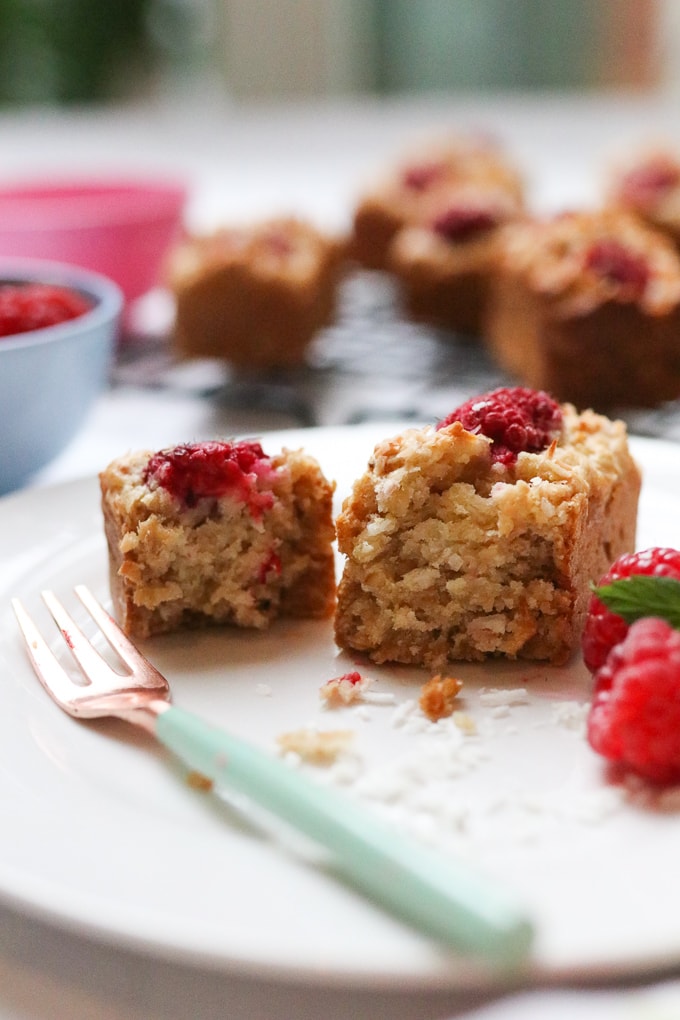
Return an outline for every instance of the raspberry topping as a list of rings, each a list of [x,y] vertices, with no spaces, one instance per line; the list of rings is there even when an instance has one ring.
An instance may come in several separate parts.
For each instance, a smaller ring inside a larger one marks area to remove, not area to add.
[[[205,497],[218,498],[228,494],[233,495],[245,502],[254,516],[273,505],[273,494],[269,491],[259,491],[257,485],[259,478],[271,469],[271,461],[264,453],[259,443],[246,441],[236,442],[209,441],[200,443],[180,445],[153,455],[147,465],[144,478],[145,483],[152,479],[188,507],[194,507],[200,499]]]
[[[610,609],[594,593],[590,599],[582,640],[582,648],[585,664],[593,674],[603,666],[611,649],[625,638],[630,625],[620,616]],[[599,582],[598,587],[605,587],[613,582],[637,576],[665,577],[680,580],[680,550],[662,547],[653,547],[648,549],[619,557]]]
[[[671,161],[662,157],[658,157],[629,171],[622,179],[619,190],[623,201],[635,207],[642,208],[647,208],[654,204],[663,194],[680,184],[680,167]]]
[[[337,707],[350,704],[361,699],[364,693],[371,684],[370,678],[365,678],[357,671],[351,671],[325,682],[320,689],[320,695],[329,707]]]
[[[67,288],[37,283],[7,284],[0,286],[0,336],[11,336],[54,325],[80,316],[91,309],[91,303],[80,294]]]
[[[552,441],[558,437],[562,426],[562,414],[559,404],[546,393],[522,387],[501,388],[466,402],[453,412],[436,427],[442,428],[459,421],[466,430],[484,435],[492,440],[491,455],[493,461],[508,464],[514,463],[519,452],[538,452],[548,447]]]
[[[425,191],[441,177],[444,169],[440,163],[429,163],[427,164],[415,165],[406,169],[403,174],[402,179],[404,186],[409,189],[416,191]]]
[[[281,575],[282,569],[282,564],[280,556],[273,549],[260,566],[258,573],[258,579],[259,583],[263,584],[273,577],[277,577]]]
[[[285,258],[291,254],[293,250],[293,244],[290,238],[281,230],[271,230],[262,237],[262,241],[267,250],[272,254],[280,258]]]
[[[435,232],[449,241],[463,243],[483,233],[490,231],[499,225],[499,220],[497,214],[487,207],[477,206],[450,206],[434,220],[433,227]]]
[[[649,267],[644,257],[632,251],[616,240],[604,239],[591,246],[586,253],[585,266],[598,276],[627,289],[635,296],[641,295],[647,284],[649,276]]]
[[[596,675],[594,696],[588,718],[587,731],[589,743],[597,753],[632,770],[655,783],[670,783],[680,781],[680,633],[665,621],[654,617],[646,617],[631,624],[625,639],[613,648],[601,670]]]

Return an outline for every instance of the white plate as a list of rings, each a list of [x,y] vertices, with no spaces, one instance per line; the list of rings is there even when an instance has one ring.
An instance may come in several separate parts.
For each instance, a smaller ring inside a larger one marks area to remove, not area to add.
[[[31,490],[0,501],[0,798],[3,836],[0,842],[0,895],[9,903],[75,929],[152,952],[246,972],[305,981],[382,986],[462,987],[494,980],[465,960],[442,950],[337,883],[319,867],[263,831],[233,805],[191,788],[179,768],[144,737],[118,723],[79,724],[63,715],[42,692],[25,659],[8,603],[11,594],[21,595],[38,614],[38,590],[51,586],[67,598],[74,583],[85,582],[102,598],[108,598],[106,556],[94,479],[45,490]],[[405,711],[426,676],[410,669],[365,669],[376,681],[373,691],[394,696],[394,702],[323,711],[318,692],[321,683],[354,665],[334,648],[329,622],[282,622],[263,634],[228,631],[185,634],[148,642],[145,649],[171,680],[175,701],[270,749],[279,734],[309,725],[355,731],[355,755],[318,778],[339,783],[421,837],[466,857],[517,892],[534,916],[538,932],[532,969],[536,979],[633,974],[680,963],[680,884],[677,880],[680,816],[671,796],[655,803],[627,788],[609,785],[601,763],[585,744],[581,724],[589,683],[580,662],[562,669],[512,664],[462,667],[465,711],[476,721],[477,735],[426,727],[418,712]],[[637,439],[633,445],[645,474],[638,545],[677,543],[680,502],[680,450],[671,444]],[[338,482],[338,501],[364,466],[375,441],[391,433],[385,425],[269,434],[265,449],[303,444]],[[528,691],[511,706],[487,705],[481,687]]]

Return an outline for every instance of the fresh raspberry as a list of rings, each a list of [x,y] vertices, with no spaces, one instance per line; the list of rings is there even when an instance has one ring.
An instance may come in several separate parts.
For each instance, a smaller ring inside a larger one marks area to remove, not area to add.
[[[9,284],[0,286],[0,337],[11,336],[54,325],[80,316],[91,309],[91,303],[80,294],[67,288],[36,283],[26,284]]]
[[[587,723],[588,741],[594,750],[609,760],[620,764],[656,783],[670,783],[680,781],[680,633],[665,621],[654,617],[645,617],[631,624],[625,639],[613,648],[601,670],[596,674],[594,695]]]
[[[629,249],[618,241],[613,239],[603,239],[592,245],[585,254],[585,266],[598,276],[624,288],[633,296],[642,295],[649,278],[649,267],[643,256]]]
[[[259,443],[246,441],[238,442],[208,441],[199,443],[180,445],[170,449],[161,451],[150,458],[145,471],[145,481],[152,479],[189,507],[195,506],[200,498],[207,497],[218,498],[229,493],[246,502],[252,513],[256,514],[272,505],[273,497],[272,492],[260,492],[257,488],[258,477],[271,468],[270,458],[266,457]]]
[[[434,220],[433,226],[434,232],[451,242],[463,243],[491,230],[499,225],[499,219],[496,213],[487,207],[469,205],[450,206]]]
[[[594,673],[603,666],[611,649],[625,638],[629,625],[618,615],[614,613],[594,594],[590,598],[586,620],[582,638],[582,650],[585,663],[589,670]],[[680,581],[680,550],[662,547],[653,547],[645,550],[619,557],[600,580],[597,587],[606,586],[615,581],[638,575],[661,577],[669,577]]]
[[[655,204],[664,193],[674,188],[680,184],[680,166],[666,158],[658,156],[626,173],[619,186],[619,195],[624,202],[637,208],[644,209],[648,208]]]
[[[497,389],[466,402],[453,412],[436,427],[442,428],[458,421],[469,431],[483,434],[492,440],[491,454],[493,460],[505,464],[513,464],[519,452],[538,452],[548,447],[552,441],[558,437],[562,426],[562,414],[559,404],[546,393],[522,387]]]

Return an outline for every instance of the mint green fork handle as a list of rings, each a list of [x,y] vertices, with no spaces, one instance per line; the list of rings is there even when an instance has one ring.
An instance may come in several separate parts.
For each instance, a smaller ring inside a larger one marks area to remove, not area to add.
[[[355,887],[405,921],[442,942],[461,950],[484,956],[502,966],[513,967],[525,961],[532,939],[532,926],[507,895],[469,871],[464,864],[428,850],[396,832],[343,795],[312,781],[281,760],[212,726],[174,705],[158,716],[155,736],[187,765],[222,786],[239,791],[330,851],[335,868]]]

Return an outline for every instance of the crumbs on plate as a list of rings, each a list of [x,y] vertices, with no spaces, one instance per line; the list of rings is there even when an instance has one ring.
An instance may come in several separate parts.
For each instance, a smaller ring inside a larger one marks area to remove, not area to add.
[[[352,671],[326,681],[320,688],[320,696],[328,707],[338,707],[360,701],[367,690],[373,682],[370,678],[363,676],[357,671]]]
[[[210,792],[213,788],[214,784],[212,780],[199,771],[192,770],[187,773],[186,780],[188,786],[193,789],[206,792]]]
[[[308,728],[282,734],[276,739],[282,753],[286,754],[291,753],[308,763],[323,766],[332,764],[341,754],[349,749],[354,737],[353,731],[343,730],[329,730],[325,731]]]
[[[419,705],[424,714],[433,722],[453,714],[458,695],[463,685],[461,680],[453,677],[438,675],[434,676],[422,687],[419,700]]]

